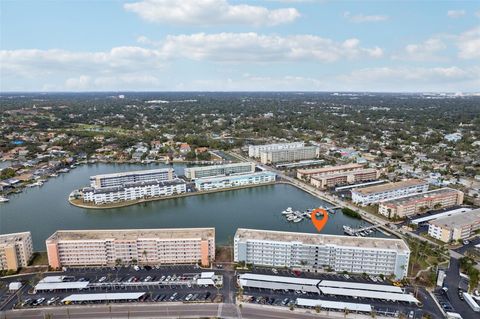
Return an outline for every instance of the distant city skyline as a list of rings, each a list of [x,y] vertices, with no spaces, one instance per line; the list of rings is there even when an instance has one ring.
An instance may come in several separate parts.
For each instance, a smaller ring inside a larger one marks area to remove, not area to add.
[[[0,91],[299,91],[452,92],[478,92],[480,87],[480,3],[475,1],[387,1],[245,0],[179,0],[87,1],[27,1],[0,1]]]

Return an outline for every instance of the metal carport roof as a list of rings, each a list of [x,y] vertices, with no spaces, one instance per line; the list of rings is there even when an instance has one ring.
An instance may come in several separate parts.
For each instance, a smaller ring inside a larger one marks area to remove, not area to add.
[[[294,284],[303,285],[317,286],[320,281],[321,280],[315,279],[302,278],[292,277],[276,276],[268,275],[264,275],[245,273],[247,274],[242,274],[240,275],[240,279],[254,280],[271,282],[288,283]]]
[[[127,300],[134,300],[138,299],[143,296],[146,292],[134,292],[132,293],[106,293],[84,294],[73,294],[64,298],[61,302],[71,301],[71,302],[94,301],[104,301]]]
[[[322,280],[319,285],[321,287],[345,288],[375,291],[380,291],[398,293],[403,293],[403,290],[399,287],[391,285],[368,284],[366,283],[350,282],[338,281]]]
[[[328,309],[337,309],[342,310],[347,309],[353,311],[367,312],[371,312],[372,310],[371,306],[368,304],[351,303],[347,302],[342,302],[322,300],[318,300],[301,298],[297,298],[296,304],[299,306],[314,307],[320,306],[321,308]]]
[[[365,298],[378,299],[409,302],[418,303],[419,301],[413,296],[409,294],[405,294],[386,292],[372,291],[353,289],[338,288],[324,287],[319,287],[321,292],[324,294],[333,295],[345,296]]]
[[[81,289],[86,289],[89,283],[90,282],[86,281],[84,282],[47,282],[45,283],[41,282],[36,285],[35,288],[36,291],[51,290],[60,290]]]
[[[298,290],[302,291],[309,292],[319,293],[319,289],[316,286],[287,283],[269,281],[265,281],[251,280],[240,279],[239,282],[241,287],[249,287],[267,289],[282,290],[286,289],[291,290]]]

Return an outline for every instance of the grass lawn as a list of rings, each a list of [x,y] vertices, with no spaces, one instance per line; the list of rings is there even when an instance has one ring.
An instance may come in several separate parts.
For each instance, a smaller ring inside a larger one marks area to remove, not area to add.
[[[41,266],[48,265],[48,258],[46,250],[45,252],[35,252],[33,256],[33,258],[30,264],[30,266]]]

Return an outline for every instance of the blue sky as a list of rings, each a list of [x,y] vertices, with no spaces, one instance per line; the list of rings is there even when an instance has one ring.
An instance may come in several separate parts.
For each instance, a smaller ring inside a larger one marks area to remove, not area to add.
[[[86,1],[0,1],[0,91],[16,91],[195,90],[228,91],[232,90],[331,91],[480,91],[480,1],[358,1],[294,0],[180,0]]]

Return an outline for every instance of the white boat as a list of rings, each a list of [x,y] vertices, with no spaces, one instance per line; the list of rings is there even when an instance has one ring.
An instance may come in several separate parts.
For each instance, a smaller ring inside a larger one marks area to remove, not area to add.
[[[283,216],[284,215],[288,215],[292,213],[287,211],[286,211],[282,211]]]
[[[296,223],[300,222],[304,219],[300,217],[298,217],[294,219],[293,222]]]
[[[43,182],[39,181],[36,182],[28,185],[27,186],[27,187],[31,187],[42,186],[43,184]]]
[[[7,202],[10,200],[8,198],[1,196],[0,197],[0,202]]]
[[[68,168],[64,168],[57,171],[60,173],[68,173],[69,171],[69,169]]]
[[[54,173],[53,173],[48,176],[52,177],[58,177],[58,174]]]
[[[298,217],[292,216],[291,216],[287,217],[288,222],[289,221],[292,221],[296,219]]]

